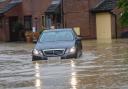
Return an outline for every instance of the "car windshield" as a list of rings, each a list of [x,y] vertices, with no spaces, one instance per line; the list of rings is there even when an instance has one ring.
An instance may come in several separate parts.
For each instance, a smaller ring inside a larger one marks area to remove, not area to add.
[[[47,31],[49,32],[44,32],[40,38],[41,39],[38,41],[43,42],[58,41],[70,41],[74,39],[73,34],[71,31]]]

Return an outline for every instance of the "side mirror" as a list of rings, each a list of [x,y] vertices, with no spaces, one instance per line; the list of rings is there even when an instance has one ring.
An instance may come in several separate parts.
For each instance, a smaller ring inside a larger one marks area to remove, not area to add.
[[[78,36],[77,35],[77,40],[82,40],[82,37]]]

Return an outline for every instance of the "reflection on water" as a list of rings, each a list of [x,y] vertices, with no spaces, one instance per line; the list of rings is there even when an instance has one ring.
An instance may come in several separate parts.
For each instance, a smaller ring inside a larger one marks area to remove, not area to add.
[[[72,59],[71,61],[71,86],[72,88],[70,89],[77,89],[77,83],[76,74],[75,67],[75,63]]]
[[[40,72],[40,64],[37,62],[35,62],[35,85],[36,89],[42,89],[42,85]]]

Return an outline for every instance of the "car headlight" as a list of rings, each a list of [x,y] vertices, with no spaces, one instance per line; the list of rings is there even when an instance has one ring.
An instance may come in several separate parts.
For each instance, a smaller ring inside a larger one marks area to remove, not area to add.
[[[70,48],[70,52],[72,53],[76,52],[76,47],[72,46],[74,47]]]
[[[35,55],[42,55],[42,52],[36,49],[33,49],[32,54]]]
[[[66,53],[75,53],[76,51],[76,47],[74,46],[66,50]]]

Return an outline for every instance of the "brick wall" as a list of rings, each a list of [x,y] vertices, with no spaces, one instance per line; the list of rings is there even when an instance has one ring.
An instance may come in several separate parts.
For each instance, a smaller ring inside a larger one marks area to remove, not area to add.
[[[90,12],[91,8],[92,8],[99,2],[102,0],[64,0],[64,20],[66,27],[80,27],[81,31],[81,36],[84,36],[86,38],[96,38],[96,31],[95,18],[95,14]]]
[[[38,20],[38,24],[37,22],[38,28],[39,29],[41,29],[42,21],[42,17],[44,14],[44,13],[48,7],[51,3],[52,0],[37,0],[39,1],[35,0],[23,0],[23,13],[24,17],[26,15],[32,15],[33,21],[32,19],[33,23],[33,26],[35,26],[35,20],[33,19],[37,18]]]
[[[66,27],[80,27],[81,32],[81,36],[87,36],[90,34],[88,33],[89,27],[89,22],[88,24],[89,20],[88,16],[89,18],[89,14],[88,1],[86,0],[81,0],[83,1],[79,0],[64,0],[64,14],[65,18],[64,16],[65,22]]]

